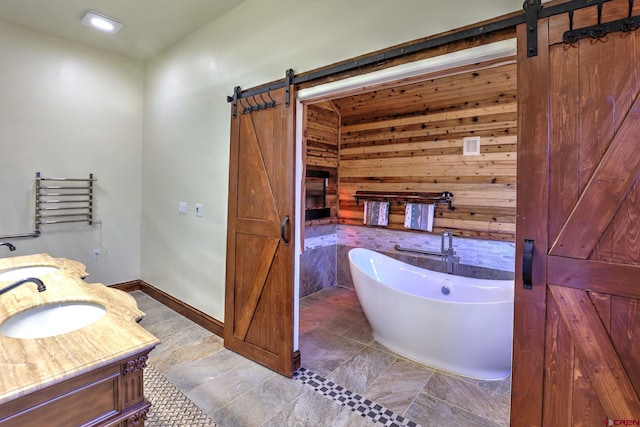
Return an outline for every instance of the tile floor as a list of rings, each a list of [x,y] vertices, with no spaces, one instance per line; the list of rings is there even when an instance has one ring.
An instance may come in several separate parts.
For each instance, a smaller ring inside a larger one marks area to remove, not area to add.
[[[363,416],[338,402],[344,396],[361,398],[368,406],[392,410],[396,425],[409,425],[410,421],[426,427],[441,427],[467,425],[492,427],[509,425],[510,380],[480,381],[457,376],[431,369],[395,355],[373,340],[371,329],[361,309],[353,289],[332,287],[301,299],[300,305],[300,345],[302,366],[339,392],[339,396],[333,400],[299,379],[285,378],[224,348],[221,339],[140,291],[132,292],[140,308],[148,315],[139,323],[163,341],[151,354],[150,362],[222,427],[249,426],[382,426],[386,418],[374,421],[373,415]]]

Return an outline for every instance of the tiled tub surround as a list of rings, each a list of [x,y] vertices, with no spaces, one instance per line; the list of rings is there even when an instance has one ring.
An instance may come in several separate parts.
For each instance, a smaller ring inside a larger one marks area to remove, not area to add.
[[[305,228],[305,250],[301,257],[300,292],[301,297],[337,284],[348,287],[353,287],[347,257],[348,251],[355,247],[360,247],[375,250],[410,264],[441,271],[442,264],[439,258],[397,251],[394,246],[435,252],[439,252],[441,247],[441,238],[438,234],[390,230],[378,227],[362,227],[339,225],[326,225]],[[515,243],[455,237],[452,245],[460,262],[454,266],[455,274],[471,277],[490,279],[512,279],[515,263]]]
[[[336,255],[337,227],[334,223],[329,225],[315,226],[305,228],[305,247],[300,259],[300,297],[306,296],[318,291],[337,284],[336,269],[337,262]]]

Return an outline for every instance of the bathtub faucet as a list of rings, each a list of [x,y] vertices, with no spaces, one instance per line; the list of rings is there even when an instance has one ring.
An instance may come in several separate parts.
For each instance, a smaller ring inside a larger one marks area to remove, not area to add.
[[[442,260],[445,265],[446,263],[446,272],[449,274],[453,274],[453,269],[454,263],[458,263],[455,254],[456,254],[453,248],[453,232],[450,230],[443,230],[441,233],[441,250]],[[448,237],[448,245],[445,249],[445,241]]]
[[[394,248],[398,251],[415,253],[429,256],[438,257],[441,261],[442,271],[444,271],[446,265],[446,273],[450,274],[454,274],[454,264],[459,264],[459,258],[453,248],[453,230],[443,230],[441,233],[441,248],[439,252],[410,248],[406,248],[396,244]],[[448,245],[445,244],[448,238]]]
[[[5,293],[11,290],[16,288],[22,284],[31,282],[36,284],[39,292],[42,292],[46,290],[46,286],[40,279],[33,277],[28,277],[30,278],[25,278],[17,281],[1,289],[0,290],[0,295]]]
[[[8,242],[0,242],[0,246],[7,246],[11,252],[16,250],[16,247],[12,244]]]

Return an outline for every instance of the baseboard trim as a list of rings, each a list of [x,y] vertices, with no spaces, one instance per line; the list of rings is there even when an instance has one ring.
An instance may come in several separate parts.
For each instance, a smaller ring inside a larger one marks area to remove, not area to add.
[[[128,292],[140,290],[180,314],[220,337],[224,336],[224,323],[189,305],[182,301],[159,289],[142,280],[134,280],[108,286],[110,287]]]

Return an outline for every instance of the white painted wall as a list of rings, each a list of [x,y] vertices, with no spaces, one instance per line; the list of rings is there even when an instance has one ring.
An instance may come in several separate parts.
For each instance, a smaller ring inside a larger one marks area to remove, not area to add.
[[[96,217],[102,220],[102,228],[85,224],[54,225],[42,226],[42,237],[10,241],[19,249],[11,253],[4,247],[0,248],[0,257],[46,252],[54,256],[76,259],[85,264],[91,275],[88,281],[110,284],[140,278],[140,222],[143,91],[144,72],[142,63],[4,23],[0,24],[0,236],[34,231],[34,187],[36,170],[48,177],[88,177],[90,172],[96,176],[95,207]],[[93,248],[100,248],[103,252],[101,260],[93,261]]]
[[[224,317],[224,295],[230,108],[225,99],[237,85],[247,88],[281,78],[289,67],[300,73],[383,48],[460,27],[521,9],[522,0],[452,0],[445,2],[418,0],[404,0],[393,2],[386,0],[247,0],[238,7],[200,30],[146,65],[142,198],[142,276],[144,280],[220,320]],[[177,214],[179,201],[188,202],[190,210],[187,216]],[[194,203],[204,203],[204,218],[194,217]]]

